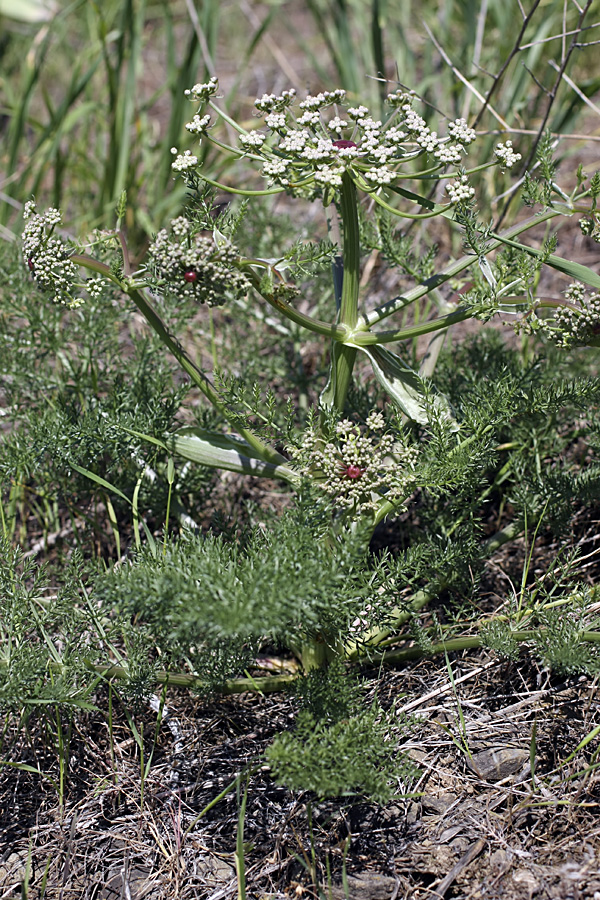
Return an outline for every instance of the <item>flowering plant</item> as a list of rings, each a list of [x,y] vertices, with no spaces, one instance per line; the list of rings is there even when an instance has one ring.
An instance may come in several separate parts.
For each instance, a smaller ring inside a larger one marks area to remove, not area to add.
[[[95,235],[89,246],[57,237],[60,215],[57,209],[38,214],[33,203],[26,204],[22,254],[34,278],[58,302],[74,307],[82,303],[82,291],[93,296],[101,292],[104,279],[120,285],[194,382],[236,432],[228,435],[187,428],[163,438],[168,451],[206,465],[282,478],[296,487],[307,478],[349,519],[368,518],[373,525],[400,508],[414,488],[416,450],[389,434],[382,414],[373,411],[362,428],[344,416],[357,354],[369,360],[373,373],[403,418],[425,425],[435,415],[460,430],[445,399],[436,394],[429,381],[444,334],[452,325],[470,318],[486,318],[495,313],[525,312],[519,327],[540,330],[561,342],[600,343],[600,309],[596,294],[586,303],[580,287],[572,288],[564,301],[535,298],[536,273],[544,263],[600,289],[600,278],[589,269],[554,256],[550,244],[536,250],[514,240],[533,226],[561,215],[584,214],[582,230],[594,238],[600,177],[594,176],[587,187],[580,171],[576,190],[568,195],[549,178],[541,188],[528,176],[527,195],[545,203],[542,211],[498,234],[477,219],[473,176],[493,166],[507,171],[521,159],[509,140],[496,145],[492,159],[469,167],[467,158],[478,135],[463,118],[448,122],[443,134],[433,131],[415,108],[416,98],[402,89],[388,94],[386,121],[373,119],[365,105],[348,106],[344,90],[326,91],[297,100],[295,90],[259,97],[254,106],[265,127],[247,130],[217,106],[218,81],[214,78],[185,92],[198,109],[185,128],[230,156],[259,166],[267,185],[259,190],[222,183],[204,175],[193,151],[173,149],[172,169],[199,197],[207,186],[248,198],[283,193],[325,206],[334,240],[333,267],[336,307],[326,321],[302,311],[297,301],[303,288],[286,277],[287,259],[245,257],[234,244],[234,230],[191,207],[187,215],[176,218],[152,241],[146,264],[134,271],[121,222],[126,206],[122,198],[115,232]],[[287,457],[231,412],[207,374],[200,369],[166,327],[156,309],[154,294],[216,306],[251,292],[298,326],[331,342],[329,376],[320,396],[321,415]],[[414,286],[378,305],[360,304],[362,240],[360,214],[372,215],[383,245],[394,237],[389,222],[398,219],[411,223],[442,217],[462,230],[466,254],[432,274],[418,267],[404,269],[415,276]],[[437,311],[432,318],[385,330],[376,327],[425,296]],[[433,334],[419,371],[412,370],[388,345]],[[101,255],[119,248],[121,263],[109,266]],[[217,128],[221,119],[238,142],[226,143]],[[457,294],[458,284],[469,274],[471,289]],[[556,312],[551,322],[540,317],[543,311]],[[86,252],[98,245],[102,250],[98,257]],[[505,259],[493,252],[508,247]],[[93,274],[81,280],[81,269]]]

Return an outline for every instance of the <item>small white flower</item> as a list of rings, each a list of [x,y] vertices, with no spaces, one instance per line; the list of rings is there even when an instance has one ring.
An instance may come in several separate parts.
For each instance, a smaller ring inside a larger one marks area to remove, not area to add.
[[[283,91],[281,95],[269,94],[263,94],[261,98],[257,98],[255,102],[255,107],[264,112],[280,111],[293,103],[296,93],[295,89],[291,89],[287,91]]]
[[[379,430],[383,430],[385,427],[385,420],[381,412],[377,411],[372,411],[368,416],[366,420],[366,424],[369,429],[373,431]]]
[[[347,122],[338,116],[334,116],[327,124],[328,129],[337,133],[340,134],[345,127],[347,127]]]
[[[310,126],[314,127],[319,125],[320,121],[320,116],[318,111],[313,111],[307,110],[299,117],[297,121],[300,126]]]
[[[206,101],[208,98],[216,93],[218,89],[218,79],[213,75],[207,83],[199,83],[195,85],[189,90],[184,91],[185,96],[198,101]]]
[[[385,138],[386,142],[396,144],[400,142],[406,138],[407,134],[398,128],[394,126],[389,128],[385,132]]]
[[[342,184],[342,178],[344,171],[343,167],[320,166],[314,176],[315,181],[335,187],[340,187]]]
[[[85,290],[92,299],[98,299],[102,294],[106,282],[100,277],[86,279]],[[81,305],[83,302],[81,299],[77,305]]]
[[[370,117],[363,117],[360,121],[359,126],[367,131],[374,132],[378,133],[382,126],[382,122],[378,120],[374,120]]]
[[[191,229],[191,223],[186,217],[181,216],[171,220],[171,227],[173,234],[179,237],[183,237],[190,233]]]
[[[352,159],[358,157],[360,154],[360,150],[354,143],[348,142],[352,144],[349,146],[339,146],[339,143],[334,143],[334,150],[336,154],[339,158],[346,159]]]
[[[413,91],[408,92],[401,90],[397,90],[396,92],[388,94],[386,100],[389,104],[395,107],[401,107],[410,104],[415,95]]]
[[[455,204],[468,201],[474,197],[475,191],[473,187],[469,184],[467,175],[462,175],[458,180],[446,185],[446,189],[450,197],[451,203]]]
[[[260,110],[265,111],[269,111],[274,108],[277,102],[277,97],[273,94],[266,94],[266,93],[261,96],[263,97],[255,99],[255,107]]]
[[[275,180],[282,185],[286,185],[289,184],[289,180],[286,176],[286,171],[289,165],[289,160],[283,159],[276,159],[264,162],[262,175],[267,177],[271,180]]]
[[[444,164],[460,164],[462,160],[461,150],[460,147],[452,144],[439,144],[434,153],[434,157]]]
[[[363,105],[358,107],[354,107],[348,108],[347,113],[350,118],[356,121],[362,120],[369,115],[369,109]]]
[[[198,164],[198,158],[192,154],[190,150],[185,150],[183,154],[179,154],[171,165],[172,169],[177,172],[181,172],[195,168]],[[171,154],[177,154],[177,149],[172,147]]]
[[[262,132],[258,130],[252,130],[246,134],[240,135],[239,138],[240,143],[245,147],[260,148],[266,139],[266,135]]]
[[[265,118],[265,124],[271,129],[277,131],[286,129],[286,118],[285,113],[279,112],[271,112]]]
[[[334,153],[334,149],[333,142],[329,139],[320,138],[317,142],[316,146],[307,146],[300,154],[301,158],[311,161],[315,161],[324,160],[332,157]]]
[[[210,123],[210,115],[206,115],[201,118],[197,113],[193,118],[193,120],[185,125],[186,130],[193,134],[201,134],[205,132]]]
[[[54,208],[50,208],[45,211],[44,217],[46,225],[51,226],[55,225],[60,224],[62,218],[61,213],[58,209]]]
[[[417,143],[426,151],[432,153],[439,147],[439,140],[436,132],[430,132],[428,128],[424,128],[419,133],[416,138]]]
[[[389,159],[394,156],[396,151],[393,147],[387,147],[379,145],[373,148],[371,154],[377,161],[383,164]]]
[[[521,159],[521,154],[515,153],[512,147],[512,141],[509,140],[504,143],[500,143],[496,145],[494,152],[495,155],[500,162],[502,168],[510,168]]]
[[[361,138],[360,146],[362,153],[371,154],[380,147],[378,134],[371,132],[366,132]]]
[[[302,110],[319,110],[334,103],[340,103],[344,101],[346,92],[339,89],[332,92],[325,91],[315,95],[308,95],[299,105]]]
[[[296,130],[288,132],[288,133],[279,145],[279,149],[285,152],[298,153],[302,151],[306,145],[310,137],[309,133],[303,130],[301,131]]]
[[[448,129],[448,133],[453,140],[464,145],[467,145],[475,141],[477,136],[474,129],[470,128],[464,118],[460,118],[449,124]]]
[[[393,172],[384,166],[379,166],[381,167],[374,168],[365,173],[365,177],[369,180],[374,182],[379,185],[389,184],[393,179]]]
[[[419,133],[425,130],[428,131],[425,120],[420,116],[409,106],[403,106],[403,112],[405,113],[403,125],[409,132]]]

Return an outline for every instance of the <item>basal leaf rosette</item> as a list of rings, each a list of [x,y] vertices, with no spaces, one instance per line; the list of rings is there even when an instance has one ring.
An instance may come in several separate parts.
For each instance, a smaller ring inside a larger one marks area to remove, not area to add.
[[[377,513],[383,501],[400,509],[413,489],[415,478],[415,467],[418,453],[416,448],[406,446],[385,430],[385,420],[380,412],[372,412],[367,418],[364,429],[347,419],[337,422],[333,436],[327,441],[317,428],[308,428],[298,446],[289,450],[302,473],[318,486],[333,506],[353,517]]]
[[[348,106],[345,90],[324,91],[298,100],[294,89],[279,94],[265,94],[255,101],[256,115],[264,120],[263,127],[250,130],[243,129],[221,111],[212,99],[218,91],[218,79],[212,78],[209,82],[196,85],[186,93],[189,99],[199,103],[199,110],[186,127],[189,132],[207,138],[221,149],[259,163],[269,188],[283,190],[293,195],[312,193],[328,201],[341,189],[344,176],[347,172],[358,188],[375,196],[386,186],[398,184],[403,178],[458,177],[458,181],[449,184],[449,207],[473,196],[465,178],[464,162],[468,147],[476,140],[476,132],[461,118],[448,123],[443,136],[432,130],[413,106],[415,96],[401,89],[387,96],[387,119],[373,119],[367,106]],[[213,123],[208,107],[226,120],[237,133],[238,146],[227,145],[212,135]],[[174,171],[193,176],[198,168],[198,158],[189,150],[181,154],[173,147],[176,158],[172,165]],[[489,165],[512,166],[520,157],[508,142],[497,146],[494,159]],[[424,168],[406,165],[413,160],[423,160]],[[448,166],[456,171],[447,172]]]

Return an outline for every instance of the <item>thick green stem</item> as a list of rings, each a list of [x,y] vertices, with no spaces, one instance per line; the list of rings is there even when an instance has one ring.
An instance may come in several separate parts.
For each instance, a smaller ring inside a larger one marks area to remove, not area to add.
[[[339,324],[351,330],[355,330],[358,320],[358,302],[360,279],[360,238],[356,187],[349,174],[344,173],[340,198],[340,213],[343,231],[343,277],[341,301],[339,316]],[[332,404],[338,411],[343,411],[352,377],[352,373],[356,356],[356,348],[334,343],[332,350],[332,381],[333,393]]]
[[[412,597],[408,598],[403,608],[398,607],[391,611],[392,621],[388,627],[375,627],[362,636],[360,642],[351,642],[346,645],[346,657],[353,660],[358,658],[370,648],[377,646],[391,636],[393,632],[409,621],[415,614],[438,596],[445,588],[449,579],[442,577],[434,587],[430,586],[415,593]],[[523,531],[522,525],[516,522],[511,524],[486,540],[483,545],[483,552],[489,556],[505,544],[517,538]]]
[[[472,309],[458,308],[450,314],[418,324],[396,330],[377,332],[368,332],[360,330],[351,335],[351,343],[360,347],[407,340],[444,329],[473,317]]]
[[[255,272],[244,267],[244,271],[257,293],[276,310],[287,318],[309,331],[329,337],[337,341],[342,341],[349,335],[349,329],[339,324],[331,324],[304,314],[279,297],[275,291],[268,290],[262,285],[260,276]]]

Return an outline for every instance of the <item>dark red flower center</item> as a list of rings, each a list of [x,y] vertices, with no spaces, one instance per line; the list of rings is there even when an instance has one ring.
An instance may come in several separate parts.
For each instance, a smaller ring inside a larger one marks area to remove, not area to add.
[[[27,261],[27,264],[30,271],[33,272],[34,270],[34,265],[33,258],[31,257],[29,257]]]
[[[356,148],[358,145],[354,142],[350,140],[341,139],[333,141],[333,146],[341,149],[352,148]]]
[[[361,477],[364,472],[364,469],[355,464],[350,464],[343,468],[342,475],[347,478],[355,480]]]
[[[196,272],[192,270],[184,272],[184,280],[189,283],[193,283],[197,281],[198,276]]]

